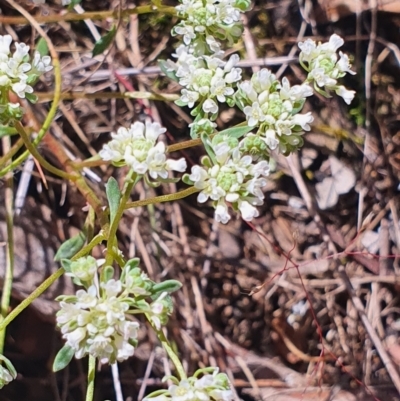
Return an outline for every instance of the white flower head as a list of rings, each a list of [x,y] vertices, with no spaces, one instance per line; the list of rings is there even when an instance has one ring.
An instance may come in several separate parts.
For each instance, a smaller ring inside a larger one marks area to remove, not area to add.
[[[138,323],[125,320],[129,305],[123,298],[121,280],[112,279],[101,283],[101,294],[97,285],[92,285],[87,291],[79,289],[74,297],[61,296],[65,300],[60,302],[61,309],[57,314],[57,323],[67,344],[75,351],[75,358],[81,358],[89,354],[99,359],[101,363],[113,363],[127,359],[133,354],[137,336]]]
[[[166,158],[166,149],[163,142],[157,142],[160,135],[167,130],[156,123],[148,123],[144,124],[140,122],[136,122],[128,129],[124,128],[120,128],[117,132],[112,134],[112,139],[108,144],[104,145],[102,150],[98,153],[103,160],[111,161],[117,165],[124,164],[129,165],[133,171],[140,175],[148,174],[152,179],[166,179],[170,170],[183,172],[186,168],[186,162],[183,158],[177,161],[171,161]]]
[[[208,164],[211,160],[203,167],[197,166],[192,166],[192,174],[188,177],[193,183],[194,187],[200,190],[197,199],[199,203],[203,203],[210,199],[214,202],[215,213],[214,216],[217,221],[225,224],[230,220],[229,207],[230,203],[234,210],[238,210],[244,219],[249,220],[258,216],[258,211],[254,209],[254,205],[261,205],[264,198],[261,188],[267,184],[265,178],[269,173],[269,167],[267,161],[262,161],[254,164],[252,156],[241,152],[240,145],[236,139],[236,146],[232,147],[228,142],[224,141],[223,136],[217,140],[213,140],[210,145],[213,150],[214,155],[213,159],[215,164],[211,166]]]

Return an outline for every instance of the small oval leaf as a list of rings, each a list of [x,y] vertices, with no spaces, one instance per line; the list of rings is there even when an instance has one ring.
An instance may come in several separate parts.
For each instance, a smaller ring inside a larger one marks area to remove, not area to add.
[[[167,65],[167,61],[163,60],[159,60],[158,62],[161,70],[167,77],[176,82],[180,81],[176,75],[176,72],[174,71],[169,70]]]
[[[93,57],[103,53],[111,44],[113,41],[116,35],[117,29],[115,25],[113,25],[109,32],[98,40],[95,44],[93,49],[92,54]]]
[[[170,293],[174,292],[178,290],[182,287],[182,283],[176,280],[167,280],[160,283],[155,284],[152,289],[153,294],[152,298],[157,296],[164,292]]]
[[[230,128],[227,129],[220,132],[219,131],[219,135],[228,135],[235,138],[240,138],[244,135],[253,130],[256,127],[251,127],[247,125],[245,126],[238,126]]]
[[[49,51],[47,43],[45,39],[44,38],[40,38],[36,45],[36,50],[38,51],[41,56],[41,57],[45,56],[49,54]]]
[[[84,233],[80,232],[79,234],[69,239],[62,244],[58,250],[54,258],[55,261],[59,261],[62,259],[69,259],[73,257],[83,246],[85,242],[86,238]]]
[[[114,177],[110,177],[106,185],[106,192],[109,205],[110,213],[110,223],[111,225],[113,221],[117,211],[120,201],[121,197],[121,193],[117,182]]]
[[[53,365],[53,372],[56,372],[61,370],[65,368],[71,361],[75,353],[74,349],[69,346],[69,345],[65,344],[56,355]]]

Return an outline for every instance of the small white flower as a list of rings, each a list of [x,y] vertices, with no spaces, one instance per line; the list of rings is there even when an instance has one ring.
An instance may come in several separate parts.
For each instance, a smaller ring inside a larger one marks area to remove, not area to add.
[[[322,51],[326,51],[334,53],[338,50],[339,46],[340,47],[344,44],[344,40],[338,35],[336,34],[332,34],[328,42],[321,45],[320,44],[320,48]]]
[[[315,120],[314,119],[311,113],[311,112],[309,112],[305,114],[297,114],[293,116],[293,120],[292,120],[295,125],[299,125],[303,130],[308,131],[311,129],[309,123],[311,123]]]
[[[265,134],[265,142],[270,149],[272,150],[276,149],[279,143],[278,139],[277,139],[275,131],[272,129],[268,129]]]
[[[181,96],[181,101],[187,103],[188,107],[192,108],[199,98],[199,93],[195,91],[190,91],[186,89],[182,89]]]
[[[337,82],[336,79],[332,78],[328,75],[326,74],[324,69],[319,67],[315,67],[317,68],[312,69],[310,73],[309,74],[309,78],[314,79],[317,84],[319,87],[328,86],[335,86]]]
[[[228,389],[229,390],[214,389],[209,392],[209,394],[213,400],[218,401],[231,401],[235,398],[234,397],[232,390]]]
[[[350,104],[352,101],[355,95],[355,91],[349,90],[348,90],[343,86],[338,86],[335,91],[337,95],[342,97],[347,104]]]
[[[258,217],[259,213],[257,209],[248,202],[246,201],[239,201],[238,206],[239,204],[239,209],[241,213],[242,217],[245,221],[251,221],[254,217]]]
[[[73,331],[63,336],[67,341],[67,344],[76,351],[80,348],[81,348],[81,343],[84,339],[85,338],[87,333],[85,329],[83,328],[78,328]]]
[[[258,102],[253,102],[252,106],[246,106],[243,110],[244,113],[248,122],[249,126],[255,126],[260,122],[261,122],[265,121],[266,117],[263,112]]]
[[[213,99],[206,99],[203,104],[202,107],[204,112],[214,114],[218,112],[218,106]]]
[[[316,44],[312,39],[308,39],[304,42],[299,42],[298,46],[301,49],[300,60],[310,63],[319,53],[317,50],[317,48]]]
[[[196,38],[196,34],[194,33],[194,29],[192,26],[183,24],[175,26],[174,30],[176,34],[183,35],[183,40],[186,46],[190,44],[192,40]]]
[[[337,61],[337,65],[340,71],[349,73],[352,75],[356,74],[356,72],[355,72],[350,69],[351,67],[351,65],[349,61],[349,57],[345,54],[341,52],[339,52],[340,58],[338,62]]]
[[[12,39],[11,35],[7,35],[1,36],[0,34],[0,60],[8,59],[8,55],[10,54],[10,45],[12,41]]]
[[[26,93],[31,94],[29,93],[33,93],[33,88],[26,83],[26,82],[21,80],[20,82],[17,82],[11,85],[12,90],[21,98],[24,99],[26,95]]]
[[[31,48],[24,43],[15,43],[16,50],[15,51],[13,55],[13,59],[18,62],[22,62],[24,59],[29,53],[29,49]]]
[[[40,53],[36,51],[32,62],[32,66],[39,72],[47,72],[52,70],[53,68],[51,64],[51,59],[49,56],[45,56],[41,57]]]

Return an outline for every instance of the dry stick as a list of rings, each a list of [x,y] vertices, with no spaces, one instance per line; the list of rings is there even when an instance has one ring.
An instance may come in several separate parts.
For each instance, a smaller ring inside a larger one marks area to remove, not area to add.
[[[370,338],[374,345],[398,392],[400,393],[400,377],[381,341],[371,324],[367,317],[362,303],[358,296],[357,296],[348,276],[343,266],[341,264],[338,269],[342,279],[350,296],[352,302],[359,315],[360,318]]]
[[[257,60],[257,56],[254,42],[253,37],[250,31],[248,23],[248,19],[246,15],[243,15],[242,17],[244,29],[243,34],[243,42],[246,50],[247,58],[248,61],[253,62]],[[260,66],[254,65],[252,67],[252,72],[255,73],[260,70]]]
[[[371,29],[370,38],[367,51],[367,55],[365,61],[365,88],[366,106],[365,121],[366,135],[364,145],[364,154],[362,170],[364,172],[370,153],[370,130],[371,120],[370,122],[371,114],[371,83],[373,52],[375,47],[377,24],[377,7],[376,0],[370,0],[371,16]],[[362,188],[359,193],[358,219],[357,228],[358,232],[360,230],[362,222],[362,211],[365,192]],[[362,176],[362,183],[364,184],[366,178],[364,173]]]
[[[156,7],[152,5],[147,6],[139,6],[139,7],[122,10],[85,12],[81,14],[71,13],[59,14],[44,16],[39,15],[33,16],[38,23],[54,23],[70,21],[81,21],[86,19],[91,20],[103,20],[109,18],[114,18],[125,17],[134,14],[144,14],[157,12],[164,15],[166,14],[175,15],[176,11],[175,7]],[[24,17],[0,16],[0,24],[15,25],[20,25],[27,24],[28,18]]]
[[[137,399],[142,401],[146,389],[153,366],[155,357],[155,351],[153,350],[150,354],[147,364],[142,383],[141,384],[138,395]]]

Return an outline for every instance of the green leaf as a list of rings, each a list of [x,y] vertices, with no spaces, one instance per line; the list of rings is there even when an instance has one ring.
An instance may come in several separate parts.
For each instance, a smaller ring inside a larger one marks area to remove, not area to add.
[[[25,98],[33,104],[35,104],[37,102],[38,98],[35,94],[31,93],[25,93]]]
[[[36,50],[38,51],[41,56],[41,57],[45,56],[49,54],[49,51],[47,43],[45,39],[44,38],[40,38],[36,45]]]
[[[124,269],[130,268],[129,269],[129,270],[138,267],[140,263],[140,259],[136,257],[137,258],[133,258],[127,261],[124,267]]]
[[[71,267],[72,261],[68,259],[62,259],[61,262],[62,267],[63,267],[66,272],[71,272]]]
[[[175,71],[172,71],[168,70],[167,63],[167,61],[163,60],[159,60],[158,62],[161,70],[167,77],[176,82],[180,81],[176,75]]]
[[[186,107],[187,105],[187,103],[182,101],[183,100],[178,99],[173,102],[180,107]]]
[[[211,146],[210,145],[208,138],[209,137],[204,134],[202,134],[201,137],[202,142],[205,149],[209,157],[212,161],[213,166],[214,165],[218,164],[213,150]]]
[[[63,259],[69,259],[73,257],[83,246],[85,242],[86,238],[84,232],[80,232],[79,234],[69,239],[62,244],[58,250],[54,258],[55,261],[59,261]]]
[[[69,4],[67,9],[70,11],[72,11],[75,6],[81,3],[81,0],[71,0],[70,4]]]
[[[251,127],[247,125],[245,126],[238,126],[230,128],[227,129],[220,132],[219,131],[219,135],[228,135],[235,138],[240,138],[255,128],[256,127]]]
[[[294,115],[300,112],[302,109],[305,103],[305,99],[301,99],[301,100],[296,101],[293,106],[293,111],[292,109],[291,115]]]
[[[39,77],[39,75],[33,73],[33,74],[28,75],[27,81],[26,81],[28,85],[33,85],[38,81]]]
[[[113,278],[114,274],[114,268],[111,266],[106,266],[104,269],[102,275],[103,273],[104,282],[107,282]]]
[[[92,54],[93,57],[103,53],[111,44],[113,41],[116,35],[117,31],[117,29],[115,25],[113,25],[109,32],[98,40],[95,44],[93,49]]]
[[[9,136],[17,134],[17,130],[13,127],[11,127],[0,125],[0,138],[7,136]]]
[[[119,188],[118,184],[115,178],[111,177],[110,177],[106,185],[106,192],[109,205],[110,213],[110,224],[112,224],[119,206],[120,201],[121,197],[121,192]]]
[[[167,280],[160,283],[155,284],[152,289],[153,296],[151,297],[153,298],[159,295],[164,292],[170,293],[169,294],[178,290],[182,287],[182,283],[176,280]]]
[[[61,370],[65,368],[71,361],[74,355],[75,351],[74,349],[69,346],[69,345],[65,344],[56,355],[53,365],[53,372],[56,372]]]

